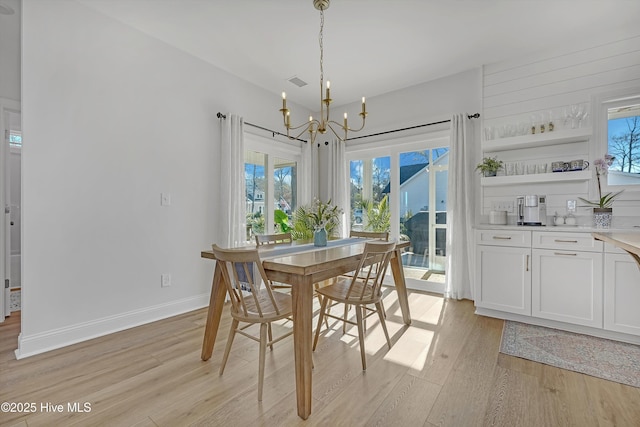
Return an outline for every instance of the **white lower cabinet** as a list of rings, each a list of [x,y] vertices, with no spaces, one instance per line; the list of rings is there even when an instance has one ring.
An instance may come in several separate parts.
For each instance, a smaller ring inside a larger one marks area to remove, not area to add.
[[[590,233],[546,232],[533,232],[532,241],[533,272],[532,287],[532,316],[540,318],[599,328],[603,328],[603,242],[594,240]]]
[[[532,287],[532,315],[541,318],[594,327],[603,328],[603,305],[602,294],[603,290],[602,271],[603,253],[564,250],[532,249],[533,272]]]
[[[640,335],[640,310],[638,306],[640,299],[640,270],[637,264],[630,255],[623,251],[606,244],[604,259],[604,328],[608,330],[636,335]]]
[[[475,303],[478,307],[531,316],[531,261],[530,232],[524,231],[505,233],[483,230],[478,230],[476,234],[477,241],[488,243],[476,245],[476,276]],[[524,248],[513,245],[526,245]]]
[[[594,239],[590,232],[581,231],[535,230],[525,230],[510,227],[503,229],[488,228],[475,230],[476,256],[475,304],[479,314],[523,321],[552,326],[562,329],[574,324],[582,333],[588,333],[589,329],[596,335],[635,343],[640,335],[640,270],[631,256],[622,250]]]

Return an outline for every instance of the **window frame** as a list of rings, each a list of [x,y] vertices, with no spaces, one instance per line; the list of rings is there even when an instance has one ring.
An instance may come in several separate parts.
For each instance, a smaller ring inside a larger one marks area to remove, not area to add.
[[[374,142],[355,144],[347,144],[345,151],[345,158],[347,170],[349,170],[350,161],[361,160],[370,160],[374,158],[390,156],[390,186],[391,194],[400,194],[400,172],[399,157],[401,153],[412,151],[417,151],[445,147],[450,147],[450,130],[443,130],[409,136],[383,139]],[[400,216],[400,203],[390,203],[391,218],[396,220],[391,220],[390,238],[399,238],[400,232],[400,224],[397,220]]]
[[[591,150],[590,155],[591,159],[595,159],[602,158],[605,153],[608,153],[608,109],[623,105],[640,103],[640,87],[635,87],[594,95],[592,99],[593,123],[593,136],[597,142],[591,144]],[[624,190],[616,200],[636,201],[640,200],[640,185],[609,185],[608,179],[604,179],[601,181],[602,193],[615,192]],[[593,182],[591,188],[592,199],[597,193],[597,183]]]
[[[301,143],[294,141],[283,141],[274,139],[245,130],[244,141],[244,145],[245,156],[247,151],[253,151],[265,154],[266,158],[265,165],[265,174],[266,180],[264,218],[265,216],[265,234],[272,234],[274,231],[274,213],[275,205],[273,199],[275,193],[274,178],[274,159],[277,158],[288,160],[295,162],[298,169],[298,178],[304,172],[299,169],[302,162],[302,147]],[[297,185],[296,200],[301,200],[301,190],[300,185]]]

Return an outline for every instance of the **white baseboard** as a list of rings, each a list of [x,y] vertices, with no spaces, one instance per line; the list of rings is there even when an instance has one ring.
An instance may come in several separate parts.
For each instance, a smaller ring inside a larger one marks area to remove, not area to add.
[[[18,340],[18,347],[15,351],[16,359],[20,359],[106,335],[195,310],[208,306],[209,302],[209,293],[199,295],[168,303],[140,309],[117,315],[53,330],[31,335],[20,334]]]

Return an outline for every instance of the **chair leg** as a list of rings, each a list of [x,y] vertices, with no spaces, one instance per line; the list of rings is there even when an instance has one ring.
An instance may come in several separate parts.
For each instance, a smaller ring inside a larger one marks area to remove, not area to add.
[[[381,302],[379,302],[375,304],[380,321],[382,327],[386,338],[389,349],[391,349],[391,344],[387,328],[386,326],[385,317],[383,313],[383,306]]]
[[[239,325],[239,320],[233,319],[231,326],[230,331],[226,345],[225,350],[219,372],[219,375],[222,375],[224,371],[232,345],[235,335],[237,329]]]
[[[322,307],[323,297],[319,294],[316,293],[316,295],[320,304],[321,308]],[[328,330],[329,327],[328,320],[328,319],[329,318],[325,317],[325,324]],[[330,305],[329,307],[329,312],[330,310]]]
[[[357,324],[358,328],[359,342],[361,354],[362,364],[363,370],[366,370],[366,359],[364,343],[363,315],[361,306],[355,306],[356,312]]]
[[[347,333],[346,332],[346,326],[347,322],[346,321],[348,317],[349,307],[350,307],[348,303],[347,305],[346,302],[344,307],[343,322],[343,334]]]
[[[264,377],[265,358],[266,352],[267,337],[268,323],[260,323],[260,338],[259,369],[258,392],[258,401],[262,401],[262,397]]]
[[[268,341],[270,344],[269,346],[271,351],[273,351],[273,346],[272,342],[273,340],[272,331],[272,327],[271,323],[268,323]]]
[[[313,344],[312,351],[315,351],[317,344],[321,327],[322,326],[322,322],[325,317],[325,310],[327,305],[329,301],[329,298],[325,297],[323,299],[322,297],[322,302],[318,323],[315,334]]]

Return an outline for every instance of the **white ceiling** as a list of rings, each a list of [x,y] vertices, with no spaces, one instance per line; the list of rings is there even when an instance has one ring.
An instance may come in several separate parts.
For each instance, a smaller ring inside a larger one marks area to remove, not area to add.
[[[510,0],[385,0],[333,0],[325,15],[324,50],[324,74],[332,83],[332,97],[337,105],[358,102],[361,96],[374,96],[495,62],[545,49],[554,50],[559,47],[579,47],[614,39],[620,29],[639,24],[640,0]],[[279,95],[286,90],[288,99],[314,110],[319,110],[319,49],[318,40],[320,13],[313,6],[313,0],[77,0],[81,3]],[[308,86],[299,88],[286,81],[294,75],[307,82]]]

